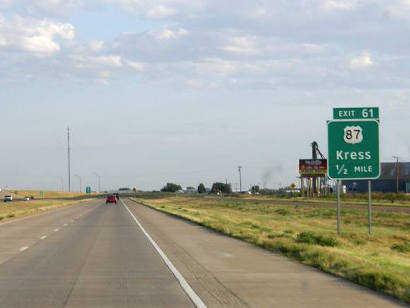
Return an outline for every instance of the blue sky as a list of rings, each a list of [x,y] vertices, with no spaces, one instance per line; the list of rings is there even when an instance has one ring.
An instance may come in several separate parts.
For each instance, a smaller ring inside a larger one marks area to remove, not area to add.
[[[76,0],[5,0],[0,5],[0,102],[3,115],[0,125],[4,147],[1,153],[0,187],[56,189],[67,186],[65,131],[68,124],[72,129],[73,173],[81,175],[84,183],[96,186],[96,173],[101,174],[103,189],[129,185],[144,189],[158,189],[169,180],[185,186],[227,180],[234,185],[238,182],[237,165],[243,165],[244,186],[255,184],[276,187],[296,182],[297,159],[309,157],[309,144],[316,139],[323,153],[327,152],[326,120],[331,119],[333,107],[350,106],[379,106],[381,111],[382,135],[382,161],[391,161],[394,154],[402,160],[410,160],[409,118],[410,104],[409,50],[410,2],[403,0],[386,1],[376,0],[261,1],[115,0],[94,1]],[[78,179],[74,178],[73,187],[78,187]]]

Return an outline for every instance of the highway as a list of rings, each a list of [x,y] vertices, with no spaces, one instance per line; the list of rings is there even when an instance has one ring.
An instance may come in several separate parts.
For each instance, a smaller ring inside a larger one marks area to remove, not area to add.
[[[0,307],[196,307],[310,307],[399,307],[404,305],[392,299],[303,265],[237,240],[216,233],[199,226],[153,210],[128,200],[122,200],[117,204],[106,205],[102,199],[68,207],[21,219],[0,224]]]

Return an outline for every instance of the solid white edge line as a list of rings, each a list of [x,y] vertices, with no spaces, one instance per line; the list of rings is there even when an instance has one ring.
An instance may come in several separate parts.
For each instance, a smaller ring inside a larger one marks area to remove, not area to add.
[[[184,291],[192,301],[196,307],[201,308],[205,308],[207,307],[187,282],[182,275],[176,268],[158,245],[151,237],[143,227],[139,221],[129,209],[127,205],[120,199],[121,202],[130,214],[138,226],[142,231],[157,251],[167,266],[173,274],[178,281]]]

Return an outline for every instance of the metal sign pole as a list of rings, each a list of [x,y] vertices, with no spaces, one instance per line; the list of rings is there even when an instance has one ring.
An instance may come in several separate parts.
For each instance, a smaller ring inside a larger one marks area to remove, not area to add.
[[[343,235],[342,234],[341,227],[341,204],[340,199],[341,181],[339,180],[337,180],[337,231],[339,236]]]
[[[372,204],[371,187],[371,180],[368,180],[368,215],[369,231],[369,235],[372,235]]]

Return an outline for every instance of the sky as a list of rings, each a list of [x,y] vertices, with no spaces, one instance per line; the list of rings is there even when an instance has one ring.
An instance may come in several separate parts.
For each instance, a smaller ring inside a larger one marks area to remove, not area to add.
[[[327,155],[327,120],[331,120],[333,107],[376,106],[380,108],[381,134],[381,161],[392,161],[395,155],[402,161],[410,161],[410,39],[410,0],[258,0],[254,1],[234,0],[0,0],[0,94],[2,147],[0,151],[0,187],[12,189],[67,189],[67,125],[71,130],[72,190],[80,190],[80,183],[96,188],[100,175],[102,189],[129,187],[146,190],[160,189],[167,181],[195,187],[201,182],[208,186],[217,181],[232,183],[234,189],[239,181],[237,166],[242,166],[243,188],[254,184],[273,189],[297,182],[297,159],[311,157],[311,141],[317,141],[322,152]]]

